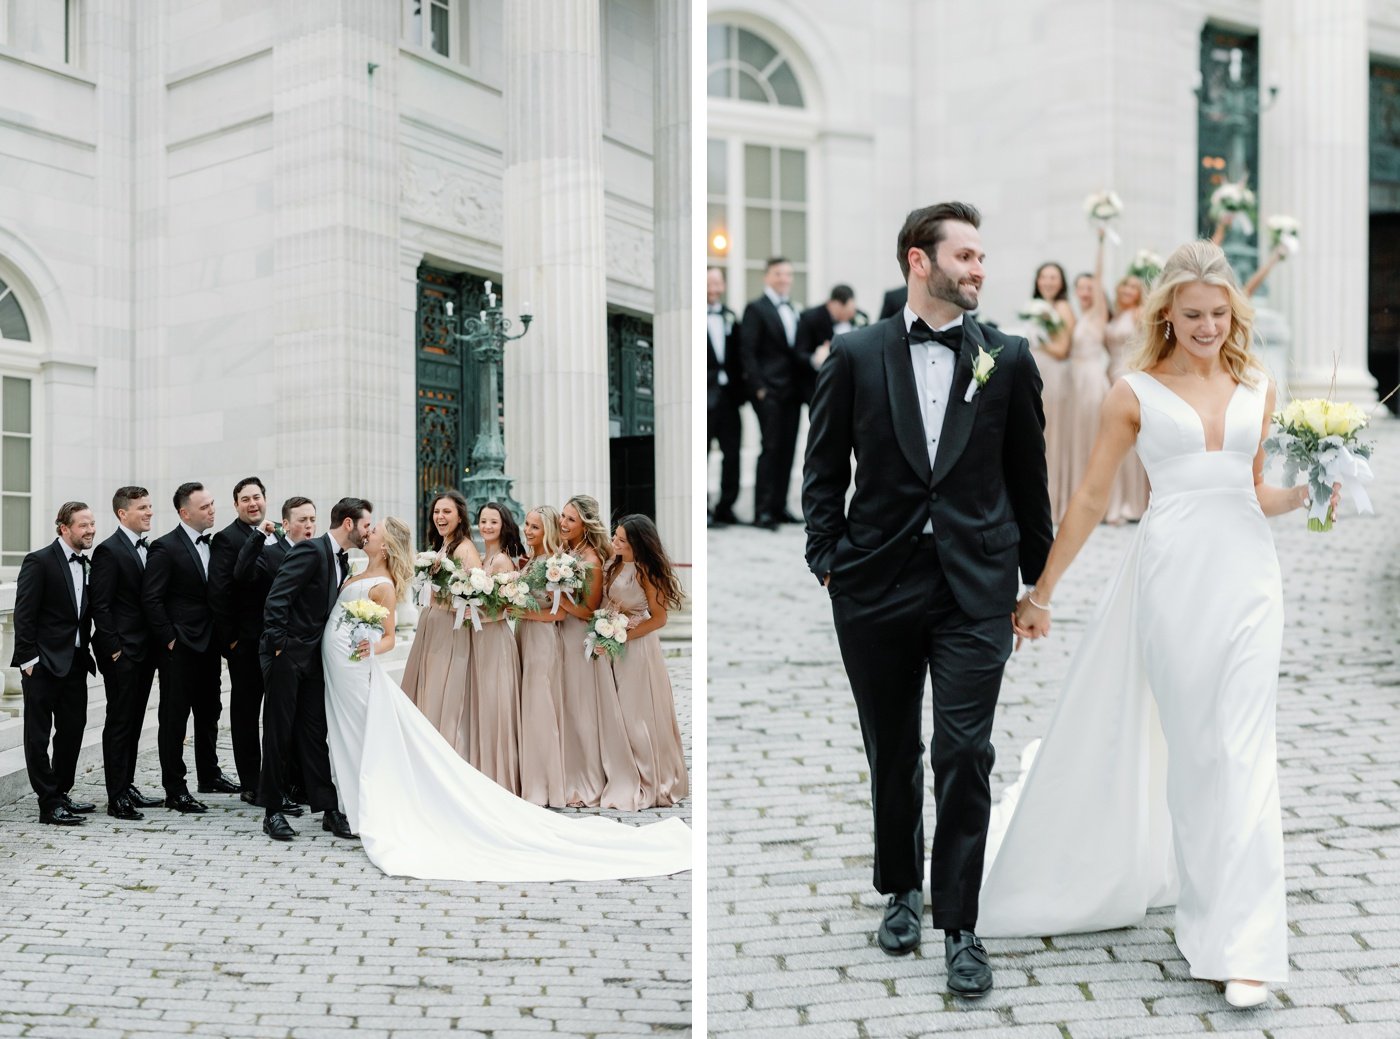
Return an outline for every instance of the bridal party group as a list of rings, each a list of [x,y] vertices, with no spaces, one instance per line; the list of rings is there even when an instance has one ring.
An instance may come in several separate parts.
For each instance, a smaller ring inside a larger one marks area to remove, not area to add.
[[[317,535],[317,505],[304,495],[284,500],[279,521],[270,517],[264,483],[252,476],[236,483],[231,494],[236,519],[215,531],[215,495],[198,482],[183,483],[173,494],[174,523],[160,537],[152,534],[155,506],[147,488],[126,485],[112,495],[115,530],[98,541],[96,511],[80,500],[63,503],[55,518],[56,539],[24,558],[16,586],[14,666],[21,671],[25,761],[43,823],[76,827],[98,806],[72,798],[88,707],[88,675],[101,673],[106,700],[101,746],[108,816],[139,821],[144,807],[203,814],[209,806],[190,791],[184,754],[191,721],[196,792],[228,795],[266,808],[258,791],[268,752],[282,743],[264,738],[265,661],[260,659],[265,605],[280,566],[294,545]],[[517,574],[524,589],[551,558],[572,560],[581,577],[566,594],[553,594],[536,580],[524,608],[464,615],[449,596],[427,589],[404,671],[403,690],[461,757],[508,791],[538,805],[640,809],[673,804],[688,794],[688,778],[671,686],[657,632],[684,594],[650,518],[624,515],[609,532],[594,498],[578,494],[560,508],[537,506],[520,526],[507,508],[490,502],[470,516],[464,496],[449,489],[435,500],[423,560],[430,571],[450,557],[464,573]],[[154,680],[159,675],[158,740],[161,797],[146,795],[136,783],[137,750]],[[278,795],[282,814],[301,815],[300,747],[277,755],[287,778]],[[388,517],[394,555],[395,588],[407,596],[413,569],[407,525]],[[236,779],[223,771],[217,749],[223,665],[229,676],[230,729]],[[342,810],[325,809],[322,828],[340,837],[354,836]],[[627,632],[624,644],[597,638],[599,616]]]

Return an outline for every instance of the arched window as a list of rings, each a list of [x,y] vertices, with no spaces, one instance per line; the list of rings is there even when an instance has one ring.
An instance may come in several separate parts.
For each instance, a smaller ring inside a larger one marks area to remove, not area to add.
[[[4,281],[0,279],[0,339],[14,340],[26,342],[30,341],[28,324],[18,299]]]
[[[0,281],[0,569],[18,566],[30,549],[33,475],[31,379],[3,371],[6,342],[30,342],[29,326],[18,298],[4,281]]]
[[[806,97],[789,56],[757,32],[732,24],[711,24],[708,31],[707,92],[711,102],[708,143],[708,262],[726,269],[730,286],[730,304],[738,307],[761,293],[763,270],[768,257],[784,256],[794,267],[793,301],[806,300],[809,263],[807,148],[811,133],[791,109],[807,109]]]

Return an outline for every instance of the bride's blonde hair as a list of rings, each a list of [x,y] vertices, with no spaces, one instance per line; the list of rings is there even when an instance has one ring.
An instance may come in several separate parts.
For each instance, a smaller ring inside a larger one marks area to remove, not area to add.
[[[396,600],[402,600],[412,581],[414,574],[412,540],[412,532],[403,520],[392,516],[384,518],[381,522],[383,533],[387,567],[394,585]]]
[[[1169,309],[1179,287],[1198,282],[1225,289],[1231,310],[1231,326],[1220,349],[1220,362],[1236,381],[1252,386],[1267,372],[1258,358],[1251,350],[1254,310],[1240,289],[1234,273],[1220,247],[1207,240],[1198,240],[1181,245],[1168,259],[1142,306],[1141,337],[1128,365],[1132,370],[1149,370],[1171,353],[1176,343],[1166,335]]]

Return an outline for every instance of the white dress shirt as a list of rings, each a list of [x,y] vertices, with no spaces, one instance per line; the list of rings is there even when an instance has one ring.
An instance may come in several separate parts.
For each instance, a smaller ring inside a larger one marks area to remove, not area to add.
[[[708,333],[711,345],[719,365],[718,382],[721,387],[728,384],[728,373],[724,370],[726,337],[725,332],[725,321],[721,304],[716,304],[709,307],[707,317]]]
[[[138,546],[137,543],[141,538],[147,536],[131,530],[123,525],[119,525],[119,529],[125,534],[135,548],[139,557],[142,567],[146,566],[147,558],[147,547],[143,546]]]
[[[795,338],[798,321],[798,317],[795,309],[787,298],[779,296],[771,287],[765,287],[765,294],[772,302],[777,309],[785,331],[788,346],[792,347],[795,343]]]
[[[197,531],[182,520],[180,525],[190,539],[197,551],[202,562],[205,576],[207,579],[210,560],[210,542],[199,543],[198,539],[202,536],[201,532]],[[206,530],[203,534],[209,534]]]
[[[942,343],[910,341],[909,347],[917,394],[919,399],[929,463],[931,470],[935,462],[939,438],[947,409],[958,355]],[[906,303],[903,314],[907,334],[918,317]],[[964,316],[960,316],[934,331],[941,331],[961,327]],[[933,529],[930,519],[923,529],[923,533],[932,533]]]
[[[339,544],[335,539],[329,530],[321,536],[329,540],[336,567],[337,581],[337,586],[344,582],[346,575],[342,570],[338,553],[342,550]]]

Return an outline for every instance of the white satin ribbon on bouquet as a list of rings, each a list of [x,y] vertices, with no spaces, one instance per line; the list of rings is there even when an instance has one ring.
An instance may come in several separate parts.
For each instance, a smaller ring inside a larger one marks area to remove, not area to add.
[[[1234,211],[1233,221],[1239,228],[1242,233],[1247,236],[1253,234],[1254,226],[1252,221],[1247,212],[1240,210]]]
[[[1310,519],[1325,520],[1328,512],[1331,485],[1339,482],[1344,492],[1349,492],[1355,501],[1358,514],[1373,514],[1373,506],[1364,485],[1372,481],[1374,476],[1367,460],[1350,452],[1347,447],[1333,443],[1320,448],[1317,458],[1323,470],[1323,483],[1330,493],[1324,494],[1314,494],[1309,514]]]
[[[432,584],[430,580],[425,580],[420,587],[418,597],[418,605],[423,608],[430,606],[432,601]]]
[[[469,610],[473,630],[479,632],[483,629],[477,604],[466,599],[454,598],[455,607],[454,630],[460,629]]]
[[[1095,226],[1103,229],[1105,236],[1109,240],[1115,245],[1121,245],[1121,238],[1117,232],[1113,229],[1110,223],[1113,218],[1092,218]]]

